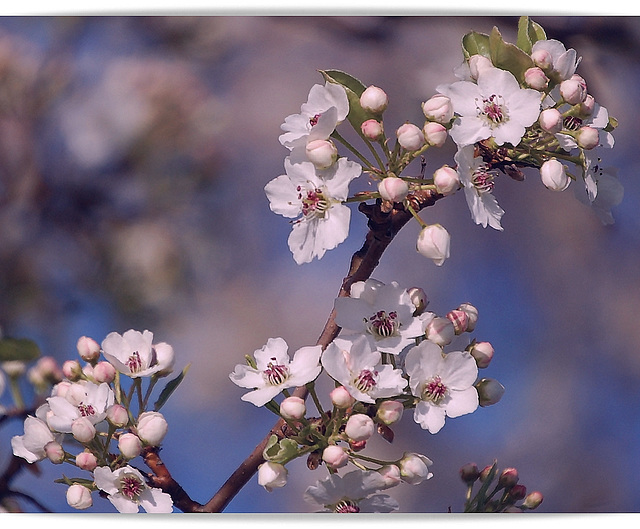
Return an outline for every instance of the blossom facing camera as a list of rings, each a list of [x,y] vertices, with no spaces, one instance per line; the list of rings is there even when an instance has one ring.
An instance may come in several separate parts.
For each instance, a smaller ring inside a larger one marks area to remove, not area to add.
[[[408,184],[401,178],[395,176],[391,176],[383,179],[378,185],[378,190],[382,199],[392,202],[392,203],[401,202],[406,198],[409,192]]]
[[[145,443],[152,446],[159,446],[164,438],[168,430],[168,424],[161,413],[152,411],[142,413],[139,418],[135,430],[139,438]]]
[[[152,343],[154,334],[146,330],[142,332],[131,329],[121,335],[116,332],[109,333],[102,343],[103,356],[121,373],[132,378],[143,377],[149,376],[160,370],[163,367],[157,363],[157,359],[154,353]]]
[[[288,476],[288,472],[284,465],[274,462],[268,461],[258,466],[258,483],[265,488],[268,492],[272,492],[276,488],[280,488],[286,485]]]
[[[398,141],[402,148],[408,151],[416,151],[420,149],[424,146],[426,141],[422,130],[415,125],[406,122],[397,129],[396,134]]]
[[[540,168],[541,179],[544,185],[549,189],[555,191],[564,191],[569,185],[571,181],[568,175],[567,175],[565,166],[561,162],[554,158],[545,161]]]
[[[305,147],[307,157],[317,169],[328,169],[338,158],[338,151],[334,144],[329,140],[320,139],[311,141]]]
[[[67,490],[66,495],[66,499],[69,506],[78,510],[84,510],[92,506],[93,504],[91,493],[90,489],[80,484],[72,484]]]
[[[439,224],[435,224],[424,227],[421,231],[417,239],[416,248],[419,253],[433,261],[437,266],[441,266],[450,255],[450,236],[447,230]]]
[[[372,419],[368,415],[362,414],[354,414],[348,418],[345,428],[345,433],[349,439],[357,442],[361,441],[365,441],[372,437],[375,431],[375,425]]]
[[[450,98],[445,95],[440,94],[436,94],[426,101],[422,103],[422,110],[427,120],[442,124],[446,124],[450,122],[453,117],[453,107]]]
[[[365,89],[360,97],[360,104],[363,109],[372,113],[373,114],[380,114],[384,112],[388,105],[388,97],[384,90],[378,87],[371,85]]]

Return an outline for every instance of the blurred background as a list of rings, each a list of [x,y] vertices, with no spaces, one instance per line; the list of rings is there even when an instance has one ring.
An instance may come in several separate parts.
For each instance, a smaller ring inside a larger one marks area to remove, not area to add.
[[[269,211],[263,185],[282,173],[286,149],[277,142],[284,117],[298,112],[312,85],[323,82],[318,69],[341,69],[388,92],[387,133],[407,120],[422,125],[421,102],[433,95],[437,84],[454,81],[453,69],[462,62],[460,39],[469,29],[487,33],[497,24],[506,41],[515,42],[517,17],[287,17],[219,16],[209,17],[19,17],[0,17],[0,327],[6,336],[30,338],[60,362],[77,357],[76,342],[83,334],[100,341],[111,331],[147,330],[176,349],[176,370],[192,364],[188,377],[163,410],[171,425],[161,455],[174,477],[197,502],[206,502],[274,424],[273,415],[239,399],[244,391],[230,382],[228,374],[271,337],[283,336],[292,351],[317,341],[353,252],[361,247],[366,221],[354,208],[349,239],[318,262],[296,266],[286,244],[290,223]],[[387,251],[374,278],[424,288],[431,301],[429,308],[440,315],[468,300],[481,314],[473,337],[493,344],[497,355],[482,375],[498,379],[507,389],[501,403],[448,422],[436,436],[420,429],[408,412],[395,430],[396,439],[391,446],[379,438],[370,443],[369,453],[399,458],[405,450],[423,453],[433,460],[434,478],[417,486],[402,485],[391,491],[404,512],[461,512],[465,490],[457,471],[467,462],[518,468],[521,484],[545,494],[539,512],[640,512],[640,336],[637,313],[640,302],[640,192],[637,124],[640,120],[640,19],[633,17],[533,17],[547,32],[583,57],[578,71],[587,81],[590,93],[620,121],[615,147],[604,163],[618,167],[626,198],[612,210],[617,223],[607,227],[568,190],[560,194],[546,190],[534,172],[522,183],[500,176],[494,193],[505,212],[502,233],[474,225],[461,192],[422,212],[424,221],[442,223],[452,235],[451,258],[440,268],[415,253],[418,223],[409,223]],[[254,477],[226,509],[231,513],[311,512],[300,493],[325,475],[323,468],[311,473],[302,460],[291,463],[289,485],[267,494]],[[22,471],[13,487],[35,496],[54,512],[69,512],[64,487],[52,481],[74,470],[42,462],[40,477]],[[23,434],[22,420],[5,422],[0,433],[0,469],[10,457],[10,436]],[[427,155],[427,174],[453,160],[454,144]],[[110,503],[95,496],[94,512],[115,512]]]

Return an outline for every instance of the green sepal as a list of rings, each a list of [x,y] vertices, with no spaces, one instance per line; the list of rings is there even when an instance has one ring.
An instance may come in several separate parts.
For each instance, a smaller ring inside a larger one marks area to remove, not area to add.
[[[279,441],[277,435],[272,435],[266,445],[263,451],[263,455],[264,459],[277,463],[283,464],[283,465],[299,456],[299,451],[298,444],[294,441],[287,438],[280,440]]]
[[[2,338],[0,341],[0,361],[21,361],[28,362],[38,358],[41,354],[40,350],[37,344],[32,340],[24,338]]]
[[[490,54],[489,35],[472,31],[463,36],[462,43],[462,47],[464,56],[467,60],[474,55],[481,55],[490,58]]]
[[[538,24],[534,22],[527,16],[523,16],[519,18],[518,26],[517,47],[524,51],[525,53],[530,54],[533,46],[538,40],[546,40],[546,34],[543,28]]]
[[[521,84],[524,82],[524,74],[527,69],[535,66],[530,56],[518,47],[510,43],[506,43],[503,39],[497,27],[494,27],[489,37],[490,55],[491,60],[494,66],[508,71],[514,75]]]
[[[610,115],[608,123],[604,128],[603,130],[607,132],[612,132],[618,125],[618,120]]]
[[[339,70],[319,70],[326,81],[343,86],[346,92],[349,104],[349,110],[347,119],[362,138],[361,126],[363,122],[369,119],[375,119],[379,117],[363,109],[360,103],[360,98],[366,87],[361,81],[347,73]]]
[[[154,411],[159,411],[161,407],[165,404],[170,396],[174,392],[185,377],[189,369],[191,364],[187,364],[187,365],[178,376],[173,379],[167,383],[161,392],[158,398],[154,404]]]

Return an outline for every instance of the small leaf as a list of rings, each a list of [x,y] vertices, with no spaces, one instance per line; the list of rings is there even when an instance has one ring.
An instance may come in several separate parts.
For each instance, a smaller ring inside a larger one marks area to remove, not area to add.
[[[618,125],[618,120],[610,115],[608,123],[604,128],[603,130],[607,132],[612,132]]]
[[[546,35],[544,29],[538,24],[530,20],[529,17],[524,16],[519,18],[518,28],[517,46],[526,53],[530,55],[533,44],[539,40],[546,40]]]
[[[272,435],[269,440],[263,451],[263,456],[265,460],[272,461],[276,463],[285,464],[298,456],[299,454],[298,444],[293,440],[286,438],[279,441],[277,440],[277,436]]]
[[[473,31],[463,36],[462,45],[463,53],[466,59],[474,55],[482,55],[488,58],[490,58],[489,36],[483,33]]]
[[[186,375],[189,369],[191,364],[188,364],[177,377],[167,383],[161,392],[157,400],[154,404],[154,411],[159,411],[161,407],[165,404],[173,392],[175,391]]]
[[[364,138],[361,130],[361,126],[363,122],[369,119],[375,119],[375,116],[361,107],[360,102],[360,97],[367,87],[359,80],[347,73],[339,70],[319,71],[327,81],[343,86],[346,92],[349,104],[349,111],[347,119],[359,135]]]
[[[21,361],[28,362],[38,358],[41,354],[39,347],[35,342],[29,339],[23,338],[18,339],[14,338],[4,338],[0,340],[0,361]]]
[[[521,84],[524,80],[524,72],[529,68],[533,67],[534,63],[529,55],[513,44],[505,43],[498,29],[494,27],[489,38],[490,52],[490,57],[494,65],[499,68],[506,70],[513,74]]]

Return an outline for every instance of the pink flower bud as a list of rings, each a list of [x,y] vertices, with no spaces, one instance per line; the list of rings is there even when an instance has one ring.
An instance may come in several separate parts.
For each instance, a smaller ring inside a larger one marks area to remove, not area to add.
[[[378,185],[378,190],[382,199],[392,202],[392,203],[401,202],[405,199],[408,194],[409,190],[408,184],[402,179],[396,176],[391,176],[383,179]]]
[[[467,332],[472,332],[475,328],[478,318],[478,311],[476,307],[469,303],[464,302],[457,309],[462,310],[468,315],[467,326]]]
[[[480,73],[485,70],[494,67],[492,61],[488,58],[484,56],[479,54],[475,54],[470,57],[468,63],[469,61],[470,76],[475,80],[477,80]]]
[[[495,379],[484,378],[478,382],[475,386],[478,393],[479,401],[479,405],[483,407],[495,404],[500,401],[506,389]]]
[[[517,484],[519,480],[518,470],[514,468],[505,468],[500,474],[498,481],[498,486],[509,489]]]
[[[285,486],[287,482],[288,472],[286,468],[282,464],[268,461],[258,466],[258,484],[264,487],[269,492],[276,488],[280,488]]]
[[[65,377],[70,380],[73,381],[79,380],[82,376],[83,372],[82,368],[79,362],[74,360],[68,360],[63,363],[62,370]]]
[[[595,107],[595,100],[593,96],[587,94],[585,99],[580,105],[580,116],[586,117],[590,116],[593,112]]]
[[[118,447],[122,455],[127,459],[132,459],[140,454],[142,450],[142,442],[135,434],[131,433],[125,433],[119,437],[118,442]]]
[[[428,470],[428,466],[433,464],[431,460],[425,456],[415,453],[405,453],[399,464],[400,472],[402,480],[412,485],[416,485],[431,478],[433,474]]]
[[[329,445],[323,450],[322,457],[326,464],[333,469],[337,469],[345,466],[348,462],[348,455],[341,446],[334,445]]]
[[[139,418],[136,426],[135,431],[140,439],[147,444],[153,446],[158,446],[164,438],[168,430],[168,424],[161,413],[152,411],[142,413]]]
[[[94,438],[96,434],[96,430],[93,424],[85,417],[80,417],[73,420],[71,426],[71,432],[74,438],[78,441],[82,443],[86,443],[90,442]]]
[[[583,126],[577,131],[576,138],[578,145],[584,149],[589,150],[595,148],[599,143],[599,133],[597,129],[589,126]]]
[[[484,483],[487,479],[489,476],[490,472],[492,468],[492,465],[488,465],[485,467],[480,471],[479,480]]]
[[[477,464],[473,463],[468,463],[470,464],[465,465],[460,469],[459,473],[462,480],[467,483],[474,483],[480,476],[480,472]]]
[[[368,415],[362,414],[354,414],[348,418],[345,428],[345,433],[349,439],[357,442],[369,440],[375,431],[375,425],[372,419]]]
[[[551,108],[550,109],[546,109],[541,112],[538,121],[541,128],[547,132],[552,133],[556,133],[562,130],[563,124],[563,120],[562,115],[557,109]]]
[[[524,499],[526,495],[526,486],[518,484],[510,488],[508,495],[509,499],[507,501],[511,500],[512,501],[516,501]]]
[[[455,309],[447,313],[446,317],[453,323],[455,335],[459,335],[467,331],[468,327],[468,318],[467,313],[459,309]]]
[[[441,124],[436,122],[431,121],[427,121],[423,127],[422,131],[426,141],[430,145],[436,147],[442,147],[447,139],[448,133],[447,129]]]
[[[535,491],[528,494],[524,499],[521,507],[532,510],[537,508],[541,504],[543,500],[543,495],[539,491]]]
[[[66,494],[66,499],[69,506],[76,509],[81,510],[87,509],[93,505],[90,489],[82,485],[76,483],[68,487]]]
[[[83,336],[78,339],[77,345],[77,349],[80,356],[84,361],[89,362],[94,362],[99,357],[101,349],[100,345],[96,341],[91,338]]]
[[[456,192],[460,186],[460,181],[459,176],[456,170],[446,165],[444,165],[435,171],[433,175],[434,184],[438,193],[447,196]]]
[[[65,457],[65,453],[63,448],[58,442],[54,441],[49,441],[44,447],[45,454],[48,459],[55,464],[60,464],[64,462]]]
[[[549,189],[555,191],[563,191],[570,185],[570,179],[567,174],[565,166],[561,162],[554,158],[552,159],[545,161],[540,168],[541,179],[544,185]]]
[[[405,123],[398,128],[396,132],[399,144],[408,151],[416,151],[423,147],[426,141],[421,129],[414,125],[409,123]]]
[[[486,368],[490,363],[494,355],[494,349],[492,345],[488,342],[477,342],[470,348],[470,353],[475,360],[478,368]]]
[[[93,471],[97,466],[97,460],[96,456],[92,453],[88,451],[84,451],[76,455],[75,463],[78,468],[88,471]]]
[[[93,376],[97,383],[111,383],[115,379],[116,371],[114,366],[108,362],[103,361],[96,364],[93,368]]]
[[[353,405],[356,401],[350,394],[344,386],[340,386],[331,391],[330,396],[332,402],[335,407],[342,409],[346,409]]]
[[[314,165],[318,169],[325,169],[331,166],[338,159],[338,152],[336,147],[330,140],[311,140],[306,146],[306,153],[308,158]]]
[[[560,85],[560,93],[564,100],[566,102],[571,105],[579,104],[585,101],[587,94],[587,90],[586,83],[583,78],[577,75],[573,75],[570,79],[563,81]]]
[[[553,59],[551,55],[547,50],[540,49],[535,51],[530,55],[534,63],[535,64],[542,69],[545,70],[549,69],[553,64]]]
[[[294,396],[290,396],[283,400],[280,406],[280,413],[283,418],[293,420],[297,420],[301,419],[305,416],[306,410],[305,402],[302,398]]]
[[[384,90],[372,85],[365,89],[360,97],[360,104],[363,109],[374,114],[380,114],[386,110],[388,103],[388,97]]]
[[[107,409],[107,420],[114,426],[120,428],[126,426],[129,422],[129,416],[126,408],[119,404],[114,404]]]
[[[378,407],[376,417],[383,423],[387,425],[393,424],[400,420],[404,411],[404,407],[401,401],[383,401]]]
[[[428,258],[433,260],[434,264],[441,266],[450,254],[450,236],[446,229],[439,224],[435,224],[424,227],[421,231],[417,239],[416,248],[419,253]]]
[[[393,464],[389,464],[382,467],[377,471],[383,476],[386,487],[393,487],[401,482],[401,475],[400,470],[398,466]]]
[[[426,101],[422,103],[422,109],[427,120],[443,124],[449,123],[453,117],[454,110],[450,98],[442,94],[436,94]]]
[[[422,288],[416,287],[411,288],[407,289],[407,293],[408,293],[415,308],[414,315],[422,314],[428,305],[429,301],[426,292]]]
[[[50,356],[43,356],[38,360],[34,366],[44,380],[52,383],[56,383],[61,381],[63,374],[55,359]]]
[[[455,329],[453,323],[448,318],[442,317],[434,317],[427,326],[425,333],[426,338],[430,341],[438,345],[443,346],[448,345],[453,339],[455,335]]]
[[[175,360],[175,355],[173,347],[164,342],[153,345],[157,362],[161,369],[156,372],[156,375],[162,377],[166,376],[172,373]]]
[[[537,67],[533,67],[526,70],[524,74],[525,85],[526,84],[531,88],[539,91],[543,91],[547,88],[549,80],[541,68]]]
[[[364,121],[361,125],[361,130],[363,135],[369,140],[376,141],[382,137],[384,130],[383,124],[375,119],[371,119]]]
[[[64,380],[57,384],[56,384],[52,390],[51,396],[56,396],[65,397],[70,388],[72,383],[67,380]]]

